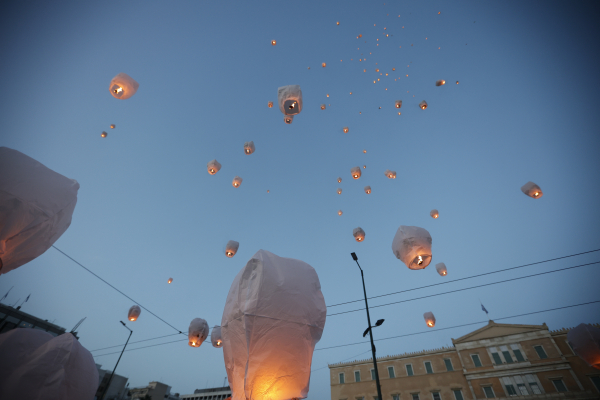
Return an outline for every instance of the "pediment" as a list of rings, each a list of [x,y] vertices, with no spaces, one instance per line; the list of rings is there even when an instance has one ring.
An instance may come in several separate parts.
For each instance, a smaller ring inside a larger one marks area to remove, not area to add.
[[[539,325],[506,324],[500,324],[490,320],[488,325],[461,337],[457,339],[452,340],[454,344],[476,341],[498,337],[507,336],[543,330],[548,330],[547,324]]]

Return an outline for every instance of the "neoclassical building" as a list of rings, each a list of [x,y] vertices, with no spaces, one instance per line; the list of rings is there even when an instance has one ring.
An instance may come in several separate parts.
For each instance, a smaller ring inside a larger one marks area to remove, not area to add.
[[[551,332],[546,325],[500,324],[490,320],[486,326],[452,341],[453,347],[436,349],[377,358],[383,400],[464,400],[494,398],[499,399],[512,398],[535,399],[600,399],[600,370],[590,367],[573,352],[567,341],[568,328]],[[372,359],[330,364],[331,400],[378,400]]]

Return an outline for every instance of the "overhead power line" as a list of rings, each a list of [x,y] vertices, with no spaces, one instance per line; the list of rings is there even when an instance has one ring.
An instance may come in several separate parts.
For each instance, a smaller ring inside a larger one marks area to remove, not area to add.
[[[187,341],[187,339],[178,339],[178,340],[167,342],[156,344],[145,346],[139,347],[132,349],[127,349],[124,351],[132,351],[146,348],[155,347],[168,344],[179,342]],[[121,351],[117,351],[117,352],[108,353],[97,355],[92,356],[94,357],[99,357],[108,355],[117,354],[121,353]]]
[[[130,342],[130,344],[132,344],[144,342],[158,339],[172,336],[179,335],[179,333],[177,333],[173,334],[165,335],[147,339],[140,340],[138,341]],[[93,350],[90,350],[90,352],[93,352],[117,347],[121,347],[125,345],[125,343],[121,344]]]

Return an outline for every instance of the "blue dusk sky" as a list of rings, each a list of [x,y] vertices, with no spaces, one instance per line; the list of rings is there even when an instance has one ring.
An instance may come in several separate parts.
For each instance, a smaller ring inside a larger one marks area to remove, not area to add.
[[[79,2],[11,1],[0,5],[0,66],[4,84],[0,96],[0,145],[20,151],[81,184],[71,226],[54,245],[184,333],[193,317],[205,318],[211,327],[220,324],[224,303],[233,278],[258,249],[305,261],[317,270],[327,305],[362,299],[361,276],[349,253],[356,252],[364,270],[368,295],[376,296],[600,248],[599,28],[600,10],[597,2],[529,1],[384,1],[265,1]],[[372,320],[385,318],[385,323],[374,331],[376,339],[428,331],[420,334],[376,342],[379,356],[441,347],[495,319],[599,300],[600,263],[553,273],[557,269],[600,261],[600,251],[501,273],[370,300]],[[31,295],[21,310],[70,329],[83,317],[88,317],[78,329],[81,342],[104,368],[112,370],[129,332],[120,325],[132,302],[52,248],[37,259],[0,277],[0,297],[14,286],[5,302],[10,305]],[[157,380],[172,386],[173,393],[190,394],[195,389],[222,385],[226,374],[221,350],[204,343],[200,348],[189,348],[183,335],[136,343],[177,332],[144,310],[137,322],[127,323],[135,332],[116,372],[129,378],[131,388]],[[369,356],[370,347],[361,336],[367,324],[364,310],[328,317],[323,335],[314,352],[309,400],[330,397],[328,363]],[[427,228],[433,239],[433,262],[425,270],[411,271],[392,254],[391,242],[400,224]],[[553,329],[600,321],[600,302],[582,306],[500,320],[504,323],[546,324]],[[287,126],[276,104],[277,87],[300,84],[304,102],[303,111]],[[137,93],[127,101],[113,98],[108,91],[111,79],[122,71],[140,83]],[[376,306],[534,274],[538,276],[384,306]],[[541,186],[544,194],[539,200],[526,197],[519,188],[530,180]],[[227,240],[240,241],[239,251],[231,260],[223,255]],[[359,302],[328,308],[328,314],[362,308]],[[205,164],[214,158],[223,165],[215,176],[208,175]],[[437,326],[428,330],[422,317],[427,310],[436,314]],[[356,243],[351,231],[360,225],[367,234],[364,242]],[[350,168],[365,165],[360,180],[351,179]],[[245,156],[242,144],[253,140],[257,152]],[[434,268],[443,261],[449,274],[441,278]],[[230,184],[236,174],[244,179],[239,189]],[[397,171],[397,179],[385,178],[385,169]],[[431,209],[439,209],[439,219],[430,218]],[[423,99],[430,105],[424,111],[417,106]],[[396,100],[404,101],[400,111],[393,106]]]

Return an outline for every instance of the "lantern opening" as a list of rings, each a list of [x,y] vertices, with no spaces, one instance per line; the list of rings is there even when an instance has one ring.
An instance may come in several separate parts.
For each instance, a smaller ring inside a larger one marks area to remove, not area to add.
[[[421,256],[418,256],[418,259],[417,264],[420,265],[423,263],[423,260]]]

